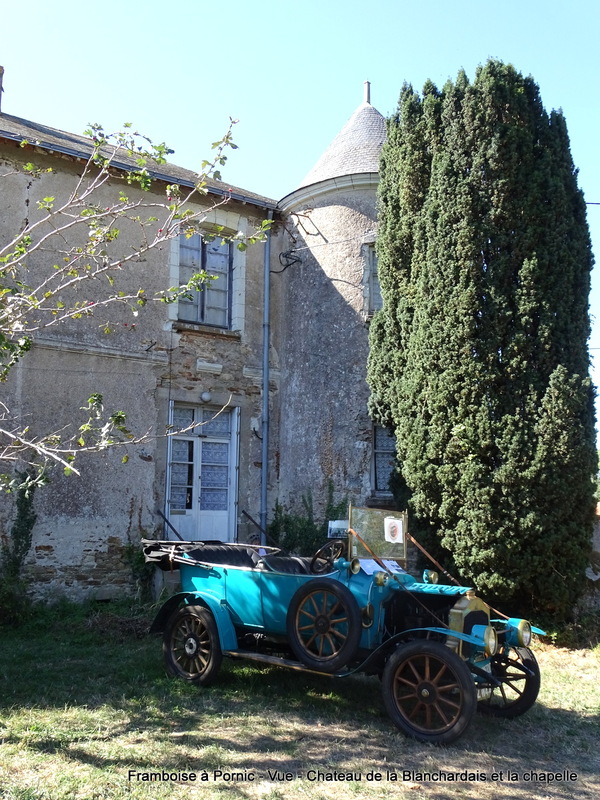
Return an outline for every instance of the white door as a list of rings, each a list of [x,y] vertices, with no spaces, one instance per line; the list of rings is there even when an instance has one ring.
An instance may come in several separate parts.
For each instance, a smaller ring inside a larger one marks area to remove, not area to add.
[[[169,445],[168,496],[168,519],[184,540],[208,540],[233,541],[235,537],[235,526],[237,515],[237,477],[239,417],[239,409],[224,409],[202,406],[190,406],[174,404],[172,411],[172,424],[174,429],[181,432],[170,437]],[[169,531],[168,538],[177,538],[173,532]]]

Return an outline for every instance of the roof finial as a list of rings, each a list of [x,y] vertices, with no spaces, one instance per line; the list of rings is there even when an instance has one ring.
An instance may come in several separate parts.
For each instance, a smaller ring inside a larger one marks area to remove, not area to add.
[[[364,84],[364,98],[363,102],[366,103],[370,104],[370,87],[371,85],[369,81],[365,81]]]

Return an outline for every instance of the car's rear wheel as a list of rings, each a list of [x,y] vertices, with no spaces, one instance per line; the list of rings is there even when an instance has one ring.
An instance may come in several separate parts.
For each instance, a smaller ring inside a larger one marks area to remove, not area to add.
[[[476,707],[476,691],[470,671],[464,661],[441,642],[418,640],[399,646],[386,662],[382,679],[382,690],[385,707],[394,724],[406,734],[420,741],[438,744],[450,743],[462,735],[472,720]]]
[[[361,635],[361,618],[357,602],[348,587],[332,579],[313,579],[300,587],[292,598],[287,615],[287,632],[290,645],[296,657],[310,669],[334,674],[344,668],[356,653]]]
[[[206,607],[189,605],[181,608],[170,617],[166,625],[163,637],[163,653],[167,671],[174,676],[198,685],[208,685],[213,682],[220,668],[222,656],[217,627],[211,612]]]
[[[501,649],[490,661],[490,669],[492,676],[499,681],[499,685],[493,685],[486,691],[487,697],[478,701],[478,709],[481,713],[498,717],[511,718],[517,717],[529,710],[535,702],[539,693],[541,680],[539,667],[534,654],[530,649],[523,647],[514,647],[510,646]]]

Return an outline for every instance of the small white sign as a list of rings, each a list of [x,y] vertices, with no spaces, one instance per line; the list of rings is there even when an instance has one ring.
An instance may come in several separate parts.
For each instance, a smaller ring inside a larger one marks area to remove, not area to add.
[[[392,543],[398,543],[402,544],[404,540],[403,525],[403,521],[404,520],[390,517],[386,517],[384,520],[384,535],[385,541]]]
[[[368,575],[372,575],[375,572],[381,570],[381,566],[373,559],[366,559],[360,558],[361,569]],[[393,560],[385,559],[381,562],[393,573],[403,573],[406,571]]]

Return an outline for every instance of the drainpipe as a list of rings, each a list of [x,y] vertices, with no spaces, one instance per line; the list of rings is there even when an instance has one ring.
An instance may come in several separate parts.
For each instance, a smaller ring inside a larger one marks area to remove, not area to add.
[[[267,512],[268,463],[269,451],[269,362],[270,338],[270,268],[271,234],[270,229],[267,233],[264,252],[263,303],[263,358],[262,381],[262,452],[261,475],[261,494],[260,511],[261,543],[266,545]],[[268,220],[273,220],[273,210],[268,210]]]

